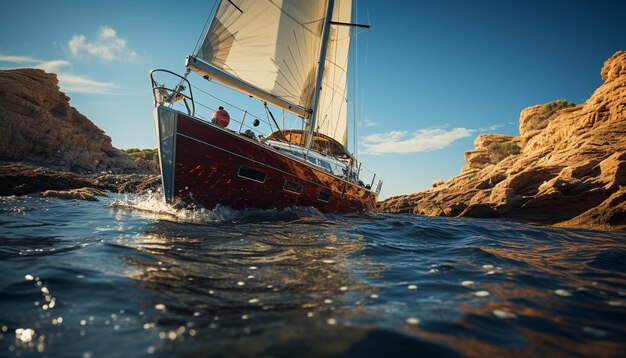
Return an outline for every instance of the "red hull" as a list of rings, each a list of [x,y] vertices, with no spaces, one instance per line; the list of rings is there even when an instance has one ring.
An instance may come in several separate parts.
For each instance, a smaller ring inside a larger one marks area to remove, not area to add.
[[[297,206],[312,206],[323,212],[339,213],[365,212],[374,210],[377,195],[365,188],[332,175],[324,170],[295,159],[256,141],[230,131],[176,112],[174,150],[172,161],[174,165],[169,199],[178,198],[187,203],[199,204],[211,209],[219,204],[237,209],[252,208],[264,209]],[[162,157],[162,170],[165,162]]]

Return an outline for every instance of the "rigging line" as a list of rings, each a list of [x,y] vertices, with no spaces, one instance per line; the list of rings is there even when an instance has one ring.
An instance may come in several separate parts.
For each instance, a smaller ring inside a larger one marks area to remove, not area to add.
[[[246,111],[248,110],[243,109],[223,100],[224,99],[222,99],[203,90],[199,87],[195,86],[192,86],[194,89],[211,97],[217,100],[222,102],[227,105],[238,110],[242,112]],[[262,120],[261,118],[250,112],[246,112],[249,113],[247,114],[257,119]],[[212,82],[217,84],[219,84],[216,82]]]
[[[353,42],[353,108],[353,146],[354,156],[358,159],[358,126],[357,122],[358,100],[358,58],[358,37],[354,37]],[[355,6],[354,13],[356,22],[358,22],[358,0],[355,0]],[[352,27],[351,32],[356,32],[356,30]]]
[[[227,0],[230,4],[236,8],[239,12],[243,14],[243,11],[234,3],[232,2],[234,1],[228,0]]]
[[[210,15],[214,15],[213,12],[215,9],[216,5],[219,0],[215,0],[213,6],[206,19],[201,32],[199,36],[195,46],[194,47],[193,53],[195,54],[201,39],[205,33],[205,28],[208,32],[207,26],[208,27],[209,20],[212,16]]]

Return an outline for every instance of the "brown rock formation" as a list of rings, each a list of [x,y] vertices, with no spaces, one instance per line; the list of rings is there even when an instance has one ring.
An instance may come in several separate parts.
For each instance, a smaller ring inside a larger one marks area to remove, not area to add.
[[[118,173],[157,173],[156,164],[145,160],[132,158],[120,150],[112,146],[110,137],[68,103],[70,98],[59,90],[57,76],[38,69],[19,69],[15,70],[0,70],[0,155],[0,160],[29,162],[52,168],[80,173],[96,173],[107,171]]]
[[[554,109],[555,103],[526,108],[520,114],[520,137],[481,135],[475,141],[476,149],[465,153],[467,165],[458,176],[437,187],[413,194],[391,198],[379,204],[380,210],[391,212],[412,212],[418,214],[444,216],[501,217],[571,227],[585,227],[603,229],[626,229],[626,96],[626,51],[619,51],[605,62],[601,74],[604,82],[584,104],[555,111],[543,129],[528,124],[549,106]]]
[[[19,195],[50,191],[47,195],[54,196],[64,195],[69,196],[75,194],[73,198],[80,198],[80,194],[91,193],[95,196],[95,192],[88,188],[121,193],[137,193],[141,194],[158,188],[160,184],[160,176],[156,175],[134,174],[95,174],[87,175],[49,169],[22,163],[14,163],[0,162],[0,196]],[[72,192],[75,188],[80,190]]]

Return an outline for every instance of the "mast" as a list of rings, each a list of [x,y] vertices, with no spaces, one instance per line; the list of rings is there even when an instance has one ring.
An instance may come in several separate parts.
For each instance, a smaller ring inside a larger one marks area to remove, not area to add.
[[[328,46],[328,41],[332,19],[335,0],[328,0],[328,4],[321,42],[321,49],[316,82],[314,92],[314,101],[311,114],[309,118],[306,141],[305,146],[308,152],[312,143],[315,131],[316,119],[318,108],[322,83],[327,50]]]

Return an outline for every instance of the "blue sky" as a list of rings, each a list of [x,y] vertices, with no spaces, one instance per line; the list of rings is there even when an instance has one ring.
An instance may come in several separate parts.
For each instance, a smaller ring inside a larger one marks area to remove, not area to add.
[[[518,134],[518,116],[524,107],[560,99],[583,103],[602,82],[599,72],[604,61],[618,50],[626,50],[626,2],[574,0],[562,1],[462,1],[400,2],[361,0],[358,4],[360,23],[371,22],[372,30],[359,34],[359,92],[362,106],[359,147],[360,160],[385,182],[380,198],[415,192],[429,187],[434,180],[454,178],[464,165],[463,152],[473,148],[473,139],[480,133]],[[71,104],[91,119],[110,136],[117,147],[155,148],[152,121],[152,102],[148,74],[153,68],[166,68],[179,72],[184,72],[184,57],[193,50],[213,1],[157,1],[143,2],[121,1],[23,1],[2,1],[0,20],[0,68],[39,67],[59,74],[62,89],[71,97]],[[257,115],[264,112],[258,102],[246,102]],[[224,98],[239,103],[235,94],[225,93]]]

